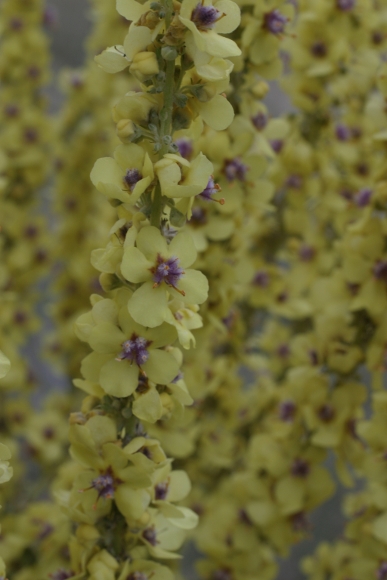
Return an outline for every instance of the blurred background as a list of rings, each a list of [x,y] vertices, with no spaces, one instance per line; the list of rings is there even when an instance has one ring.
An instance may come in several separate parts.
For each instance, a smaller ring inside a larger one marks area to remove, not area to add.
[[[56,22],[51,31],[53,55],[53,79],[50,92],[51,111],[59,110],[63,98],[57,85],[56,78],[58,71],[63,67],[82,67],[84,56],[83,43],[91,28],[90,10],[87,0],[50,0],[49,4],[56,14]],[[280,570],[277,580],[303,580],[304,576],[299,569],[300,559],[305,555],[313,552],[317,544],[324,540],[329,541],[340,536],[343,530],[344,521],[341,512],[341,504],[343,493],[343,487],[337,481],[337,492],[335,496],[313,514],[310,538],[304,541],[293,549],[289,558],[280,562]],[[285,113],[291,109],[290,104],[287,98],[275,84],[265,102],[273,116]],[[198,580],[192,565],[195,553],[193,548],[188,547],[185,562],[185,580]],[[330,471],[334,474],[333,463],[330,459],[333,467]],[[259,570],[257,570],[257,579],[259,576]],[[94,88],[98,92],[98,85]]]

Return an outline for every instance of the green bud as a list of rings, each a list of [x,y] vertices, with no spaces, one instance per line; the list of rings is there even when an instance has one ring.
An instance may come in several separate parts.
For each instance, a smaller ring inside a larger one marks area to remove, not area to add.
[[[174,47],[170,46],[166,46],[162,48],[161,53],[163,59],[169,61],[174,61],[178,57],[178,53],[176,49]]]

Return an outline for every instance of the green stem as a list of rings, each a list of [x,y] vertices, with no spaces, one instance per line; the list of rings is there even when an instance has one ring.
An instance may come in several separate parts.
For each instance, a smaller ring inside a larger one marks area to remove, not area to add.
[[[166,61],[166,73],[164,93],[164,104],[160,114],[161,123],[160,124],[160,139],[163,144],[162,145],[159,154],[160,160],[169,151],[169,143],[163,143],[164,138],[172,135],[172,121],[173,105],[175,82],[175,61]],[[162,196],[160,184],[158,183],[155,190],[150,219],[152,225],[158,228],[160,227],[163,206],[162,201]]]

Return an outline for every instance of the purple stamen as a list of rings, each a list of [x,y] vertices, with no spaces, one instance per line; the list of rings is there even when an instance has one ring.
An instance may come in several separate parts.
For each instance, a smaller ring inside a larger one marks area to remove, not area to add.
[[[293,530],[293,531],[298,532],[305,532],[309,530],[310,526],[305,513],[303,512],[299,512],[291,516],[291,522]]]
[[[165,500],[167,496],[168,490],[168,482],[164,482],[157,484],[155,487],[155,499],[158,500]]]
[[[309,359],[310,361],[313,366],[317,366],[319,361],[318,354],[316,350],[315,349],[311,349],[308,351]]]
[[[191,218],[188,223],[194,227],[204,226],[207,222],[207,220],[206,213],[204,209],[200,207],[194,207],[192,210],[192,214]]]
[[[129,574],[129,576],[125,579],[128,580],[148,580],[149,578],[150,577],[142,572],[136,571]]]
[[[232,576],[230,571],[226,569],[217,569],[213,574],[211,580],[232,580]]]
[[[218,201],[222,206],[224,203],[224,199],[218,200],[213,199],[212,196],[220,191],[221,191],[221,189],[219,185],[215,183],[213,177],[211,176],[206,187],[198,196],[199,197],[207,201]]]
[[[283,140],[277,139],[270,141],[270,144],[274,152],[278,154],[280,153],[282,149],[284,144]]]
[[[105,473],[100,475],[91,482],[91,487],[97,490],[98,494],[98,500],[101,496],[105,499],[110,499],[114,497],[114,491],[115,489],[114,484],[114,480],[111,473]]]
[[[57,571],[51,574],[49,574],[49,577],[53,580],[66,580],[74,576],[74,573],[71,571],[63,569],[58,569]]]
[[[285,185],[291,188],[297,189],[301,189],[303,181],[301,176],[294,174],[288,177],[286,181]]]
[[[156,546],[158,542],[157,541],[157,535],[154,527],[153,527],[145,529],[142,535],[146,541],[147,540],[152,546]]]
[[[345,11],[349,11],[351,10],[355,7],[356,1],[357,0],[336,0],[336,5],[338,9],[345,12]]]
[[[294,418],[296,411],[296,405],[293,401],[289,400],[288,400],[281,402],[279,406],[279,417],[282,421],[287,422],[292,422]]]
[[[41,70],[38,66],[32,65],[28,70],[28,75],[31,79],[35,80],[39,78],[41,74]]]
[[[292,466],[291,467],[291,472],[293,476],[302,478],[306,478],[308,475],[310,471],[310,469],[309,465],[307,461],[301,458],[296,458],[293,462]]]
[[[200,3],[198,3],[196,7],[192,12],[191,19],[199,30],[210,30],[222,16],[221,12],[212,6],[205,6]]]
[[[373,269],[373,273],[375,277],[379,280],[384,280],[382,281],[387,282],[387,260],[382,260],[377,262]]]
[[[290,354],[290,350],[288,345],[284,343],[284,344],[279,345],[276,352],[279,357],[284,359],[287,358]]]
[[[264,28],[273,34],[280,34],[284,32],[285,27],[288,20],[279,10],[276,9],[264,15]]]
[[[335,134],[337,139],[344,142],[349,140],[351,137],[352,133],[350,128],[343,124],[338,124],[335,129]]]
[[[122,345],[123,350],[117,358],[116,360],[128,360],[136,363],[139,367],[147,361],[149,357],[149,353],[147,349],[150,343],[145,338],[132,335],[131,339],[124,342]]]
[[[333,420],[333,419],[335,415],[335,410],[332,406],[332,405],[325,403],[327,404],[324,404],[319,408],[317,413],[320,419],[324,422],[328,423]]]
[[[6,116],[10,118],[14,118],[14,117],[18,116],[19,112],[19,108],[17,105],[13,104],[8,104],[7,106],[6,104],[4,111]]]
[[[241,181],[245,181],[247,172],[249,168],[238,158],[234,158],[234,159],[226,161],[224,171],[227,181],[231,182],[237,179]]]
[[[382,43],[384,39],[384,35],[382,32],[378,31],[374,31],[371,36],[372,42],[376,45],[378,45]]]
[[[377,580],[387,580],[387,561],[384,561],[380,566],[377,572]]]
[[[258,112],[255,116],[250,119],[257,130],[262,131],[266,126],[268,122],[268,117],[262,112]]]
[[[178,283],[184,273],[183,269],[179,267],[179,260],[177,257],[173,256],[165,261],[159,254],[157,257],[157,265],[152,270],[153,275],[154,287],[157,287],[160,283],[164,281],[167,285],[171,286],[176,289]]]
[[[304,262],[310,262],[314,258],[316,253],[315,249],[311,246],[305,244],[300,247],[298,254],[299,254],[299,256],[300,260]]]
[[[140,172],[136,169],[128,169],[123,179],[124,183],[129,189],[132,193],[136,185],[142,178],[142,176]]]
[[[44,10],[43,21],[44,25],[48,27],[49,28],[54,28],[58,21],[58,15],[57,11],[55,7],[49,6]]]
[[[255,275],[253,279],[253,285],[255,286],[259,286],[262,288],[267,288],[269,284],[270,280],[269,274],[263,270],[259,270]]]
[[[186,159],[189,160],[191,157],[193,153],[193,147],[192,140],[190,140],[186,138],[176,139],[175,143],[181,156]]]
[[[320,41],[316,41],[311,47],[311,52],[315,57],[320,58],[324,58],[327,54],[327,48],[324,42]]]
[[[10,24],[11,29],[15,31],[19,31],[23,28],[24,24],[23,20],[17,17],[15,17],[11,19]]]
[[[368,205],[371,199],[372,195],[372,190],[367,188],[360,190],[358,194],[355,197],[355,202],[360,208],[365,207]]]
[[[24,137],[27,143],[35,143],[38,139],[38,133],[36,129],[34,128],[26,128],[24,132]]]

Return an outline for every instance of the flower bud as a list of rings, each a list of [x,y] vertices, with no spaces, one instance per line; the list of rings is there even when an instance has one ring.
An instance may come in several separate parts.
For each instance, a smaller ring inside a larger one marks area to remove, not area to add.
[[[178,55],[177,49],[171,46],[166,46],[162,48],[161,53],[163,59],[169,61],[175,61]]]
[[[151,77],[159,72],[159,68],[157,60],[156,54],[152,52],[139,52],[134,56],[133,61],[130,67],[130,71],[140,82],[144,82],[147,78]]]
[[[116,129],[116,133],[120,140],[124,142],[128,142],[131,136],[134,134],[135,130],[134,125],[132,121],[128,119],[121,119],[117,124]]]
[[[255,97],[259,99],[263,99],[265,97],[268,92],[270,87],[269,86],[265,81],[259,81],[253,86],[252,91]]]

